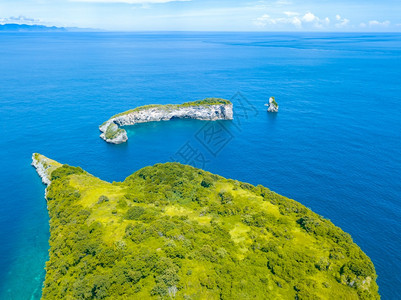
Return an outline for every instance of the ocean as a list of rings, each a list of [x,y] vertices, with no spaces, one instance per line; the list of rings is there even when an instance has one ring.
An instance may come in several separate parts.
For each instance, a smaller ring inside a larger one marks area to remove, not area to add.
[[[378,276],[379,291],[384,300],[400,298],[401,248],[401,124],[401,34],[381,33],[204,33],[197,32],[133,33],[2,33],[0,37],[0,154],[1,158],[0,189],[0,299],[40,299],[48,253],[49,226],[43,185],[30,163],[32,153],[37,152],[63,163],[78,166],[106,181],[121,181],[141,167],[174,160],[194,165],[226,177],[263,185],[280,194],[296,200],[327,218],[353,236],[354,240],[374,262]],[[99,138],[98,125],[113,115],[140,105],[178,103],[206,98],[219,97],[233,100],[235,107],[235,120],[212,123],[193,120],[176,120],[138,125],[127,128],[129,141],[122,145],[109,145]],[[268,114],[264,105],[274,95],[280,107],[279,114]]]

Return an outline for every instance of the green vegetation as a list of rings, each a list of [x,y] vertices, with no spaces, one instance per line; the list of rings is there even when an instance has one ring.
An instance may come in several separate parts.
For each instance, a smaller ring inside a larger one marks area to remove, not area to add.
[[[55,170],[61,166],[61,164],[44,156],[37,153],[34,153],[32,157],[33,159],[41,164],[45,170],[45,172],[48,176],[50,179],[50,174]]]
[[[106,196],[102,195],[98,198],[98,204],[100,204],[104,202],[108,202],[109,200],[110,199]]]
[[[111,122],[107,128],[105,134],[106,139],[111,140],[118,136],[120,134],[124,133],[125,131],[124,129],[120,129],[115,123]]]
[[[194,106],[220,105],[230,104],[232,103],[228,100],[217,98],[206,98],[206,99],[183,103],[184,104],[169,104],[165,105],[155,104],[147,105],[135,108],[136,109],[129,110],[125,112],[120,113],[111,117],[110,119],[129,114],[131,113],[140,111],[153,108],[160,108],[164,109],[168,111],[173,110],[180,108]]]
[[[275,107],[278,107],[278,105],[276,101],[275,102],[275,97],[270,97],[272,98],[272,102]]]
[[[108,183],[85,172],[81,169],[63,165],[52,172],[52,182],[47,191],[47,196],[50,219],[50,258],[46,265],[46,277],[43,290],[43,299],[268,299],[379,299],[375,270],[371,261],[352,240],[350,236],[327,220],[314,213],[299,203],[279,195],[262,186],[256,186],[224,178],[192,167],[174,163],[167,163],[141,169],[122,182]]]

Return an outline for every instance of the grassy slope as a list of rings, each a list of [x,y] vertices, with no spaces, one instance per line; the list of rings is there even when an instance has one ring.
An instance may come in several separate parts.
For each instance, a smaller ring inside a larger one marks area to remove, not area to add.
[[[43,299],[133,299],[164,298],[168,299],[175,294],[175,299],[295,299],[378,299],[376,276],[372,263],[347,234],[327,220],[320,217],[298,203],[274,193],[266,188],[226,179],[195,168],[174,163],[167,163],[141,169],[121,183],[107,183],[77,168],[64,166],[52,172],[52,181],[47,194],[51,228],[50,247],[50,259],[46,267],[47,271],[43,294]]]
[[[164,105],[154,104],[142,106],[125,112],[120,113],[111,117],[110,119],[125,115],[130,113],[147,109],[159,107],[160,108],[162,107],[167,110],[172,110],[184,107],[210,105],[231,104],[231,102],[227,100],[218,98],[207,98],[205,99],[191,102],[187,102],[182,104],[170,104]]]

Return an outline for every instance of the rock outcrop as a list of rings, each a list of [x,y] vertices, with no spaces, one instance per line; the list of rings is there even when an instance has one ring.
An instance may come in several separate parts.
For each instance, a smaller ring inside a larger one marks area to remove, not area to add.
[[[48,186],[50,186],[51,182],[51,173],[58,168],[62,166],[63,165],[59,163],[42,155],[37,153],[33,153],[32,156],[32,161],[31,165],[34,166],[38,174],[41,178],[43,183],[47,185]],[[45,190],[45,199],[47,196],[47,187]]]
[[[269,104],[265,105],[268,106],[268,112],[276,112],[274,113],[278,112],[279,107],[274,97],[270,97],[269,100]]]
[[[117,124],[110,120],[105,124],[99,127],[102,132],[103,133],[99,136],[104,140],[109,143],[120,144],[126,142],[128,139],[127,133],[124,129],[120,129]]]
[[[116,144],[125,143],[128,139],[127,134],[125,130],[118,127],[133,125],[139,123],[166,121],[173,119],[193,119],[213,121],[218,120],[233,120],[233,106],[231,102],[227,100],[210,98],[208,99],[185,103],[180,105],[149,105],[140,107],[114,116],[100,126],[99,129],[103,133],[99,136],[107,142]]]
[[[51,173],[56,169],[62,166],[63,165],[59,163],[44,156],[37,153],[33,153],[32,156],[32,166],[34,166],[35,167],[38,174],[41,178],[43,183],[47,185],[51,184]]]

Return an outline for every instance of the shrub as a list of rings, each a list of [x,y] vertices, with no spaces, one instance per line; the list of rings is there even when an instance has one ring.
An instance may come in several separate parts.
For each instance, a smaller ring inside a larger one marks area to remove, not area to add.
[[[221,200],[221,204],[226,204],[231,202],[232,200],[233,202],[233,195],[232,197],[231,193],[224,191],[223,191],[219,193],[219,196]]]
[[[145,213],[145,209],[143,207],[139,206],[134,206],[130,208],[129,208],[125,216],[125,219],[132,220],[137,220]]]
[[[79,167],[73,167],[66,164],[59,168],[58,168],[52,172],[51,177],[51,179],[52,181],[60,178],[68,176],[74,174],[82,174],[85,172]]]
[[[107,196],[103,195],[102,195],[98,198],[98,202],[96,203],[100,204],[104,202],[109,202],[109,198]]]

